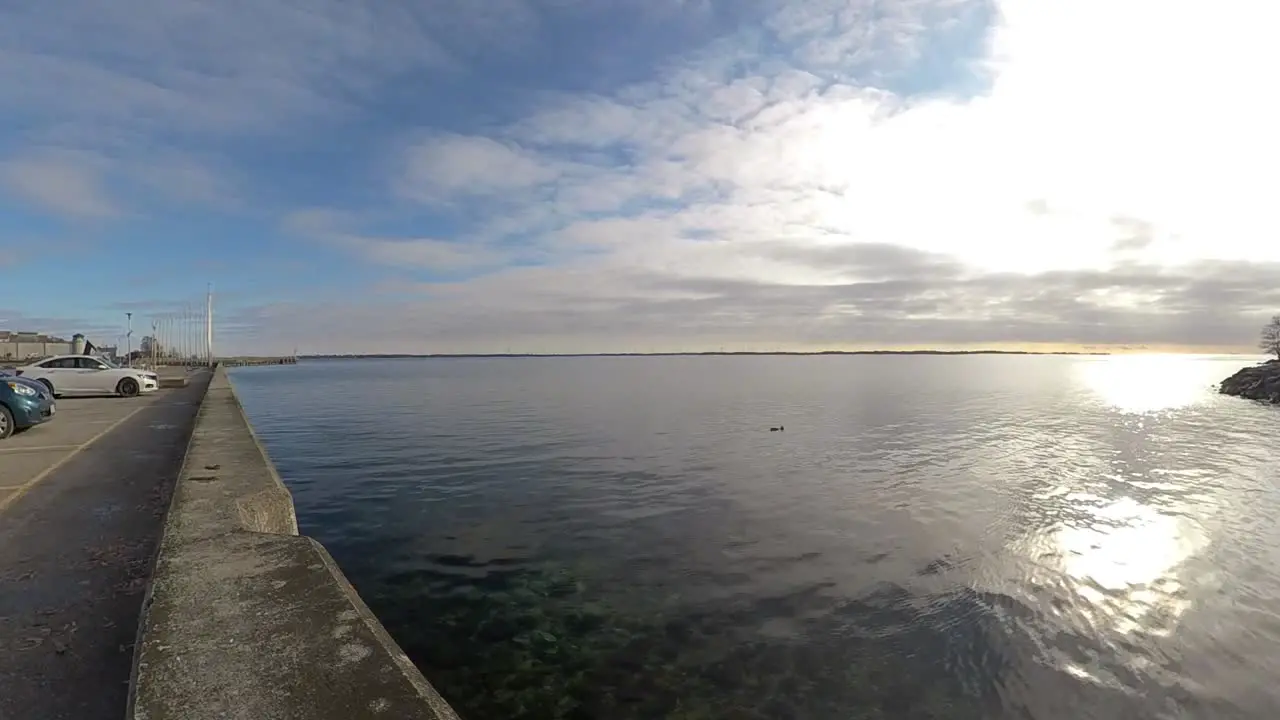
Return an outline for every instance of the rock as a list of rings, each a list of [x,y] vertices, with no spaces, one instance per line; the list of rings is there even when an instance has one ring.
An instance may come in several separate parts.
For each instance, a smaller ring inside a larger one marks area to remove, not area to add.
[[[1272,359],[1261,365],[1244,368],[1220,383],[1219,391],[1224,394],[1280,405],[1280,360]]]

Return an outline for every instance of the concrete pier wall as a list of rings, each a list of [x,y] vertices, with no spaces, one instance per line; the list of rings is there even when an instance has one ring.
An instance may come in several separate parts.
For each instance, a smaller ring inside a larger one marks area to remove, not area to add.
[[[250,720],[388,718],[419,720],[458,720],[456,715],[416,669],[355,592],[322,545],[298,533],[292,499],[251,428],[225,372],[218,368],[200,409],[183,470],[179,476],[141,620],[127,716],[135,720]]]

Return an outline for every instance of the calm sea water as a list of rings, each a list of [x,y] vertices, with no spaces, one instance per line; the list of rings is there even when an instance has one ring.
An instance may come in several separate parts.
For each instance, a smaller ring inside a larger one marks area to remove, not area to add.
[[[949,718],[1280,718],[1280,410],[1213,394],[1211,385],[1249,362],[1244,358],[1124,357],[862,356],[858,357],[723,357],[344,361],[236,370],[233,378],[251,418],[295,497],[302,530],[323,542],[406,651],[466,720],[526,718]]]

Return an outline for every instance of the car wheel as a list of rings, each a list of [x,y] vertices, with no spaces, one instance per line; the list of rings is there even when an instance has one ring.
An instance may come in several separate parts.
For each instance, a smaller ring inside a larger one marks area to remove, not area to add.
[[[15,424],[13,416],[11,412],[6,406],[0,405],[0,439],[5,439],[12,435],[15,429]]]
[[[47,379],[41,378],[39,381],[46,387],[48,391],[51,396],[57,398],[58,396],[51,382]]]
[[[120,381],[117,387],[117,393],[122,396],[127,397],[133,397],[138,395],[140,390],[139,384],[135,379],[129,378],[125,378]]]

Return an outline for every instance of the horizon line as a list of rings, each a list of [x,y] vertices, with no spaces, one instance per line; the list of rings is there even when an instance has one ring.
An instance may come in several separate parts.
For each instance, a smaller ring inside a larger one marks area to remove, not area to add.
[[[594,352],[524,352],[446,353],[307,353],[294,356],[300,359],[413,358],[553,357],[710,356],[806,356],[829,355],[976,355],[980,354],[1019,355],[1104,356],[1116,354],[1112,351],[1028,351],[1006,350],[823,350],[819,351],[712,351]]]

